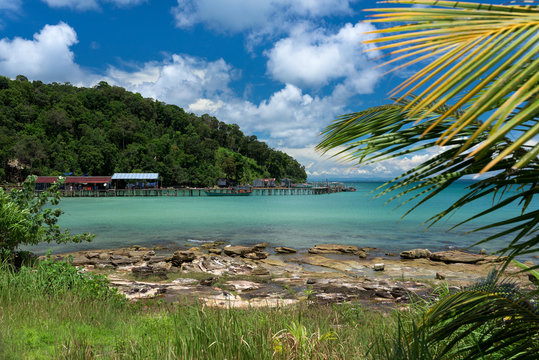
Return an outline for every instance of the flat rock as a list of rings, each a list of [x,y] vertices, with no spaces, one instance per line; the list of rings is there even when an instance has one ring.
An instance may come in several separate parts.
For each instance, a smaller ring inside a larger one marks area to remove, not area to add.
[[[243,256],[244,257],[248,259],[255,260],[260,260],[265,259],[267,258],[269,254],[265,252],[259,251],[254,252],[248,253]]]
[[[351,245],[331,244],[318,244],[308,250],[309,253],[314,254],[325,254],[329,253],[344,254],[356,254],[361,250],[356,246]]]
[[[503,258],[492,256],[476,254],[467,253],[462,251],[439,251],[431,254],[429,258],[433,261],[438,261],[446,263],[458,263],[475,264],[480,262],[483,263],[498,262],[503,260]]]
[[[228,245],[223,248],[223,250],[226,255],[234,257],[235,256],[244,256],[249,253],[251,253],[255,251],[255,247],[251,247],[236,245],[237,246]]]
[[[296,253],[297,251],[298,250],[288,247],[276,247],[275,250],[275,252],[283,254],[287,254]]]
[[[222,253],[222,249],[218,248],[209,248],[208,251],[210,254],[214,254],[219,255]]]
[[[241,280],[237,280],[235,281],[227,281],[225,284],[233,288],[237,291],[244,291],[255,290],[260,288],[260,284],[254,282]]]
[[[414,249],[410,250],[404,251],[400,253],[400,257],[406,259],[411,259],[428,258],[431,256],[431,252],[427,249]]]

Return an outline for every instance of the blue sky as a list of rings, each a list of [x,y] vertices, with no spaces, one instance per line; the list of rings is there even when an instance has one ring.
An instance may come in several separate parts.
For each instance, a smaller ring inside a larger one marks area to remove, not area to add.
[[[368,47],[360,42],[373,36],[364,33],[375,29],[374,25],[362,21],[366,14],[361,9],[376,7],[374,1],[333,0],[0,0],[0,74],[13,78],[19,74],[26,75],[29,79],[89,86],[105,81],[165,102],[175,104],[199,115],[208,113],[227,123],[238,123],[245,134],[254,134],[271,146],[289,153],[305,165],[311,178],[388,178],[429,158],[433,154],[425,153],[361,168],[344,165],[314,152],[320,130],[338,115],[385,103],[387,92],[402,80],[397,73],[383,77],[383,69],[376,68],[381,52],[364,52]]]

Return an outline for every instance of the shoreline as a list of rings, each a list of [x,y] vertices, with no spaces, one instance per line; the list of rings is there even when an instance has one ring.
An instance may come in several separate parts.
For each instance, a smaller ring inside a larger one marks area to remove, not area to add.
[[[250,307],[291,305],[306,300],[318,303],[360,302],[373,306],[395,307],[419,299],[431,299],[435,297],[434,289],[438,286],[447,286],[452,291],[456,291],[485,277],[503,259],[485,254],[474,254],[456,250],[431,253],[425,249],[418,249],[380,256],[380,249],[360,248],[350,245],[328,244],[318,244],[306,251],[298,252],[291,248],[277,247],[268,252],[267,244],[257,244],[253,246],[227,245],[223,242],[212,242],[189,248],[168,248],[161,246],[148,248],[135,245],[125,248],[87,250],[51,255],[56,260],[63,260],[71,256],[73,265],[82,267],[83,271],[96,272],[107,275],[111,285],[115,287],[129,299],[135,301],[158,298],[168,302],[190,299],[197,299],[208,306],[229,307]],[[534,288],[533,283],[517,267],[510,265],[504,273],[524,288]]]

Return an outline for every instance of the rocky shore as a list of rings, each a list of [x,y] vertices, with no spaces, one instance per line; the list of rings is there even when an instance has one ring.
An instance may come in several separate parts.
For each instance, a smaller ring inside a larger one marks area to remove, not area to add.
[[[209,306],[241,307],[250,306],[275,306],[293,304],[299,301],[308,301],[324,303],[339,303],[347,301],[363,302],[372,306],[391,306],[408,302],[413,298],[431,298],[437,296],[432,290],[439,284],[446,283],[450,290],[455,291],[484,277],[504,259],[484,253],[476,254],[460,251],[431,252],[426,249],[414,249],[395,254],[386,253],[382,255],[378,249],[336,244],[321,244],[301,253],[290,247],[270,248],[264,243],[251,246],[227,245],[223,242],[210,242],[200,246],[182,249],[172,249],[158,246],[151,248],[136,246],[126,248],[76,252],[67,254],[54,255],[55,260],[70,259],[74,265],[83,267],[83,271],[92,271],[106,274],[112,284],[129,298],[135,300],[158,298],[165,301],[192,300],[196,299]],[[506,272],[523,287],[534,287],[529,279],[515,267],[510,266]]]

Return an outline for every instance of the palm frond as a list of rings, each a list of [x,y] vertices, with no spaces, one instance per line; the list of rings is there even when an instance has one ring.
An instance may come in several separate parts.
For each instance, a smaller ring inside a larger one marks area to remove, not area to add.
[[[389,43],[375,48],[379,50],[393,49],[392,54],[399,54],[399,60],[405,62],[393,70],[416,63],[431,56],[434,60],[395,89],[390,95],[404,99],[414,92],[419,95],[406,105],[409,115],[415,117],[417,122],[428,120],[433,113],[445,107],[444,113],[422,131],[423,137],[453,115],[454,109],[463,108],[462,115],[452,120],[452,124],[438,137],[437,144],[446,145],[453,139],[461,137],[471,123],[480,119],[482,123],[461,147],[457,155],[473,147],[477,138],[483,138],[482,142],[468,156],[482,157],[491,152],[485,151],[501,138],[532,121],[535,125],[539,117],[539,9],[532,6],[512,6],[428,0],[394,0],[385,3],[425,5],[424,7],[367,9],[379,13],[371,16],[370,22],[396,22],[405,24],[373,31],[384,36],[366,42],[369,43]],[[519,130],[519,140],[498,154],[480,169],[480,174],[490,170],[506,156],[519,157],[512,167],[519,170],[539,155],[539,146],[525,154],[518,154],[514,151],[539,133],[537,126],[531,126],[526,131]]]

